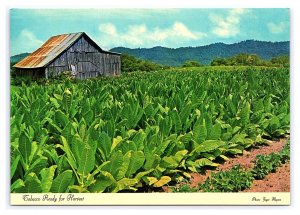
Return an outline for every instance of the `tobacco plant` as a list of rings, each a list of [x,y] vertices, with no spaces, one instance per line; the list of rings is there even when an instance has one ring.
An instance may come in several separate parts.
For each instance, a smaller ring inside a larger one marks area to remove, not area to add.
[[[190,178],[190,172],[199,172],[205,167],[218,167],[217,159],[227,160],[229,155],[242,154],[244,149],[273,138],[283,137],[289,134],[289,70],[280,68],[214,67],[213,68],[175,69],[146,73],[140,72],[125,74],[120,77],[106,77],[97,79],[73,82],[68,81],[46,85],[31,84],[30,86],[13,87],[11,93],[11,118],[10,122],[11,150],[11,192],[130,192],[143,190],[143,188],[154,189],[173,183],[180,177]]]

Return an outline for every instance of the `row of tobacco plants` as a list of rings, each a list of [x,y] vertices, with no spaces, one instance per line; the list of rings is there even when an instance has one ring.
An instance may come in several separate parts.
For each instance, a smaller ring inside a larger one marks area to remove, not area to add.
[[[232,169],[224,171],[214,172],[207,178],[203,184],[199,184],[198,187],[192,187],[187,183],[182,183],[181,185],[171,189],[173,193],[174,192],[238,192],[250,188],[254,180],[259,180],[264,179],[267,175],[271,173],[275,173],[278,168],[282,165],[287,163],[290,159],[290,143],[289,141],[279,153],[271,153],[268,155],[257,155],[254,161],[254,166],[251,170],[247,170],[239,165],[234,166]]]
[[[267,139],[277,138],[289,134],[289,69],[237,67],[221,67],[207,68],[194,68],[124,74],[119,77],[80,81],[76,83],[68,81],[58,84],[43,85],[31,84],[30,86],[14,87],[11,92],[11,175],[11,192],[21,193],[28,192],[143,192],[159,190],[161,186],[175,184],[178,177],[190,177],[190,173],[200,171],[203,167],[216,166],[216,159],[227,159],[228,155],[241,154],[244,149],[263,142]]]

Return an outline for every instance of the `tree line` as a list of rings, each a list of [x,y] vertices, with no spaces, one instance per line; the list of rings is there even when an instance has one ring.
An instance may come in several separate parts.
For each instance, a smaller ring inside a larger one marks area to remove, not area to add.
[[[269,60],[265,60],[260,57],[260,56],[254,54],[250,54],[243,53],[227,58],[216,58],[212,61],[210,65],[213,66],[268,66],[285,67],[289,67],[290,63],[289,62],[289,56],[285,55],[274,57]]]
[[[211,61],[210,66],[256,66],[279,67],[290,67],[290,60],[288,55],[284,55],[276,57],[274,57],[269,60],[264,60],[259,55],[253,54],[242,53],[226,58],[216,58]],[[124,72],[140,71],[144,71],[148,72],[157,70],[171,68],[171,66],[162,65],[151,61],[139,59],[133,56],[126,54],[122,54],[121,57],[122,64],[121,65],[121,71]],[[184,68],[189,67],[200,67],[205,65],[196,60],[190,60],[185,62],[179,66]]]

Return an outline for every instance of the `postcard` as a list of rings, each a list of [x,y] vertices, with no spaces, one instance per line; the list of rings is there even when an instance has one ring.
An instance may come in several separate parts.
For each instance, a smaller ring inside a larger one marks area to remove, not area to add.
[[[290,205],[290,17],[290,10],[283,8],[270,9],[249,8],[203,9],[199,8],[175,9],[10,9],[10,16],[10,176],[11,205]]]

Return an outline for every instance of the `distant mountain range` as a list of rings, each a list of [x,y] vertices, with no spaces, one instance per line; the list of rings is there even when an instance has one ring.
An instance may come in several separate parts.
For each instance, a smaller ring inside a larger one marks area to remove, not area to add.
[[[23,53],[21,54],[15,55],[10,57],[10,62],[11,64],[15,64],[23,59],[29,55],[31,53]]]
[[[244,41],[232,44],[218,43],[203,46],[193,47],[169,48],[159,46],[151,48],[136,48],[134,49],[122,47],[117,47],[110,50],[111,51],[134,56],[138,58],[152,61],[161,64],[167,65],[176,66],[180,65],[186,61],[190,60],[194,60],[198,61],[203,64],[209,64],[214,58],[221,57],[230,57],[237,54],[242,53],[256,54],[263,58],[263,59],[268,60],[274,57],[282,55],[289,55],[290,48],[289,47],[289,41],[279,42],[270,42],[250,40]],[[10,60],[13,65],[18,62],[30,54],[31,53],[22,53],[22,54],[11,56]]]
[[[195,47],[167,48],[159,46],[151,48],[140,48],[132,49],[123,47],[119,47],[111,49],[110,51],[121,53],[125,53],[143,59],[149,60],[160,64],[176,66],[180,65],[188,60],[194,60],[199,61],[203,64],[209,64],[214,58],[221,57],[230,57],[237,54],[242,53],[256,54],[263,58],[263,59],[268,60],[274,57],[282,55],[289,55],[289,41],[279,42],[270,42],[250,40],[244,41],[232,44],[216,43],[208,45]]]

